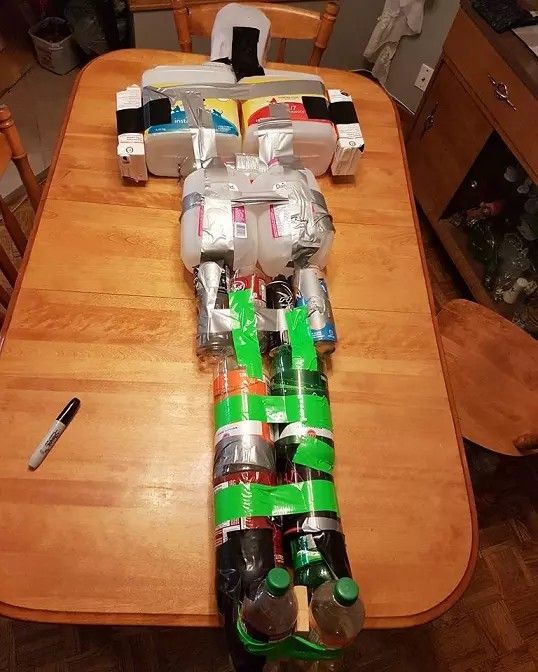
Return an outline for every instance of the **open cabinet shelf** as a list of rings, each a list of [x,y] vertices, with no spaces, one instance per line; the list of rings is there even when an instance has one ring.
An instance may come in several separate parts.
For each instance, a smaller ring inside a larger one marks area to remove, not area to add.
[[[440,219],[431,222],[433,228],[476,301],[509,319],[513,317],[514,306],[502,302],[496,303],[483,285],[483,265],[472,256],[467,247],[467,237],[466,233],[454,226],[446,219]]]

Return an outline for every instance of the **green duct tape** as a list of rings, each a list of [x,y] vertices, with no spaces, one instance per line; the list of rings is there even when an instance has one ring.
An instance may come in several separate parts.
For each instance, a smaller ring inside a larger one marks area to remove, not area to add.
[[[315,437],[309,436],[304,436],[301,441],[293,457],[293,462],[305,466],[327,473],[331,474],[334,466],[334,450],[332,446],[325,442]]]
[[[253,483],[242,483],[221,488],[217,488],[214,495],[214,513],[216,526],[228,521],[246,517],[270,517],[294,514],[300,514],[312,511],[330,511],[339,514],[335,490],[333,481],[328,480],[310,480],[299,483],[270,486]]]
[[[237,319],[239,327],[232,329],[232,336],[238,363],[246,368],[248,375],[257,379],[263,379],[262,361],[257,333],[255,309],[252,299],[252,290],[247,290],[230,291],[229,296],[230,314]]]
[[[292,635],[280,641],[274,642],[262,642],[251,637],[246,631],[240,618],[237,619],[237,630],[240,639],[247,651],[253,654],[268,657],[269,659],[292,658],[307,660],[316,660],[333,659],[338,657],[342,654],[342,650],[332,650],[313,643],[297,635]]]
[[[292,351],[292,368],[299,369],[317,371],[318,367],[317,354],[313,341],[309,325],[307,307],[303,306],[286,312],[286,317],[289,339]]]
[[[227,397],[215,404],[214,409],[215,428],[219,429],[227,424],[244,420],[255,420],[277,424],[281,424],[299,421],[314,427],[332,429],[332,421],[329,403],[326,397],[310,395],[266,396],[241,394]]]

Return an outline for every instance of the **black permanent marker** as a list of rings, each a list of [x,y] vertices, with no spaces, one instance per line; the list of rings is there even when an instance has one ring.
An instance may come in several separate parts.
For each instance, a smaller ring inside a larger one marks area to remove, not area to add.
[[[29,470],[36,470],[41,464],[73,418],[80,407],[80,400],[74,397],[66,406],[57,417],[43,438],[34,452],[29,459],[28,466]]]

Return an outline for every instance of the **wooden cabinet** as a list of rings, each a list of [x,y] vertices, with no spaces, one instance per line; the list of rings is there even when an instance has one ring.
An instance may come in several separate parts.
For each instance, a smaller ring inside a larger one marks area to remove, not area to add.
[[[470,95],[454,74],[446,62],[442,62],[428,90],[427,102],[422,105],[407,141],[407,152],[415,195],[427,217],[431,220],[439,219],[453,195],[463,180],[474,160],[484,145],[492,130],[491,126]]]
[[[470,0],[461,0],[461,6],[445,42],[440,63],[424,96],[407,137],[407,154],[415,197],[474,297],[479,302],[504,314],[510,313],[511,307],[501,302],[495,302],[483,285],[483,267],[470,254],[465,233],[442,218],[453,198],[486,145],[493,146],[488,140],[495,132],[534,180],[538,184],[538,142],[536,121],[538,117],[538,58],[510,31],[498,35],[472,8]]]
[[[483,106],[486,114],[513,152],[517,153],[519,147],[524,147],[525,151],[521,153],[521,161],[531,175],[538,175],[538,135],[537,131],[538,109],[538,99],[490,43],[484,39],[479,28],[466,13],[460,11],[457,16],[445,42],[444,49],[445,56],[461,75],[479,104]]]

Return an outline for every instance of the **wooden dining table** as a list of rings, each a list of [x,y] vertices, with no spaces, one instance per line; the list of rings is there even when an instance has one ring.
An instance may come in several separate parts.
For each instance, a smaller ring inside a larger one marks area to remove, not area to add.
[[[200,64],[206,57],[167,51],[127,50],[101,55],[83,69],[74,86],[36,222],[4,327],[0,364],[0,613],[10,617],[53,622],[214,626],[219,623],[214,590],[214,542],[211,481],[213,443],[211,373],[200,368],[195,352],[196,309],[191,276],[181,264],[179,225],[181,186],[177,179],[151,176],[146,185],[123,184],[116,160],[115,92],[141,80],[143,71],[159,64]],[[408,626],[428,621],[453,605],[469,582],[476,555],[476,520],[468,472],[447,381],[397,113],[387,94],[373,81],[349,72],[293,66],[294,70],[319,73],[328,88],[341,88],[352,94],[367,144],[355,179],[319,178],[337,232],[326,273],[340,342],[328,366],[336,452],[335,479],[351,565],[366,606],[368,628]],[[59,411],[73,397],[81,398],[80,410],[40,469],[28,471],[28,458]]]

